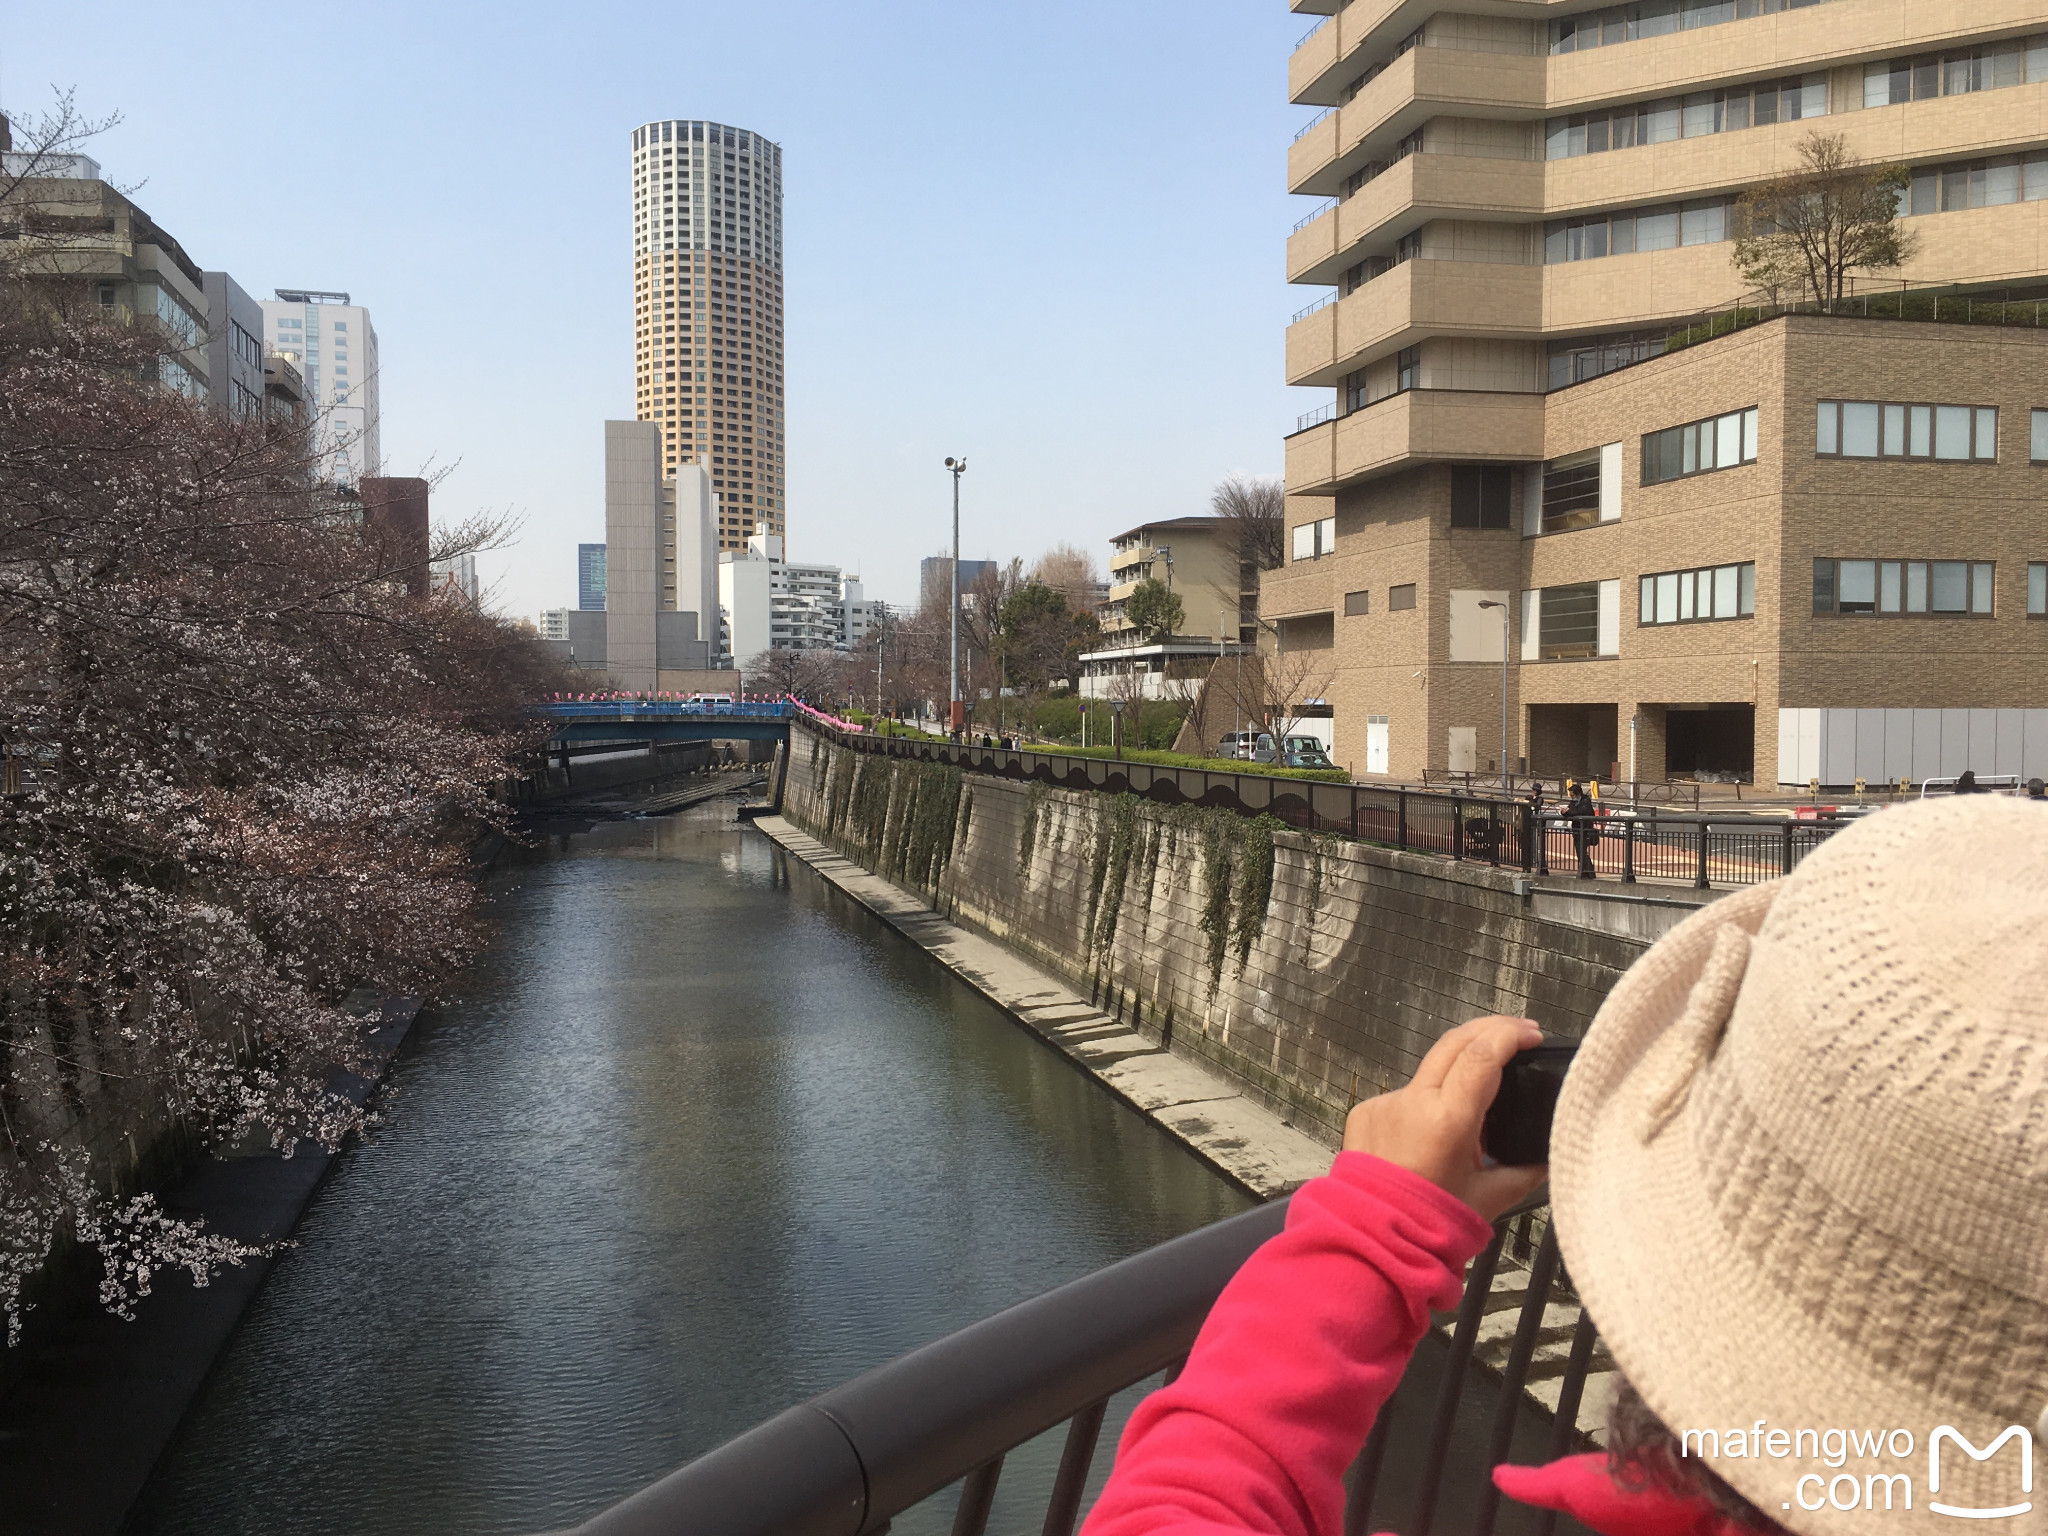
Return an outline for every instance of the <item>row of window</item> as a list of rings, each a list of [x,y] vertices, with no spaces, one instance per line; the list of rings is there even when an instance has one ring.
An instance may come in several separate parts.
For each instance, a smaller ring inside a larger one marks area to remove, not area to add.
[[[1998,408],[1960,405],[1822,401],[1818,405],[1816,452],[1823,456],[1925,459],[1947,461],[1996,460]],[[2036,412],[2036,437],[2040,436],[2040,412]]]
[[[2026,156],[2010,155],[1913,169],[1911,185],[1900,199],[1900,213],[1914,216],[2048,199],[2048,152],[2035,151]]]
[[[1545,158],[1553,160],[1818,117],[1828,114],[1828,76],[1818,73],[1737,88],[1688,94],[1625,106],[1608,111],[1550,118],[1546,123]]]
[[[1995,566],[1993,562],[1844,560],[1816,560],[1813,611],[1817,616],[1856,615],[1987,617],[1994,615]],[[1647,628],[1754,618],[1756,599],[1756,565],[1745,562],[1684,571],[1647,574],[1639,578],[1639,626]],[[1524,660],[1580,659],[1615,653],[1613,634],[1602,644],[1602,588],[1616,585],[1597,581],[1558,585],[1522,593]],[[2030,617],[2048,617],[2048,562],[2027,566],[2027,612]],[[1417,584],[1409,583],[1388,588],[1388,611],[1413,610],[1417,605]],[[1372,613],[1371,589],[1346,593],[1343,613],[1356,617]]]
[[[1550,23],[1550,53],[1557,55],[1803,8],[1823,3],[1827,0],[1642,0],[1635,4],[1619,5]]]
[[[1759,446],[1759,410],[1754,407],[1644,435],[1642,442],[1641,484],[1656,484],[1757,461]]]
[[[1864,100],[1866,109],[2048,80],[2048,36],[2037,36],[1964,51],[1871,63],[1866,66]]]
[[[1551,264],[1726,241],[1732,203],[1727,199],[1703,199],[1598,215],[1566,221],[1550,221],[1545,225],[1544,264]]]
[[[1862,559],[1817,559],[1814,564],[1813,609],[1814,615],[1947,616],[1990,616],[1994,615],[1995,563],[1978,561],[1913,561]],[[2041,615],[2048,610],[2036,602],[2037,593],[2048,599],[2048,578],[2036,573],[2048,572],[2048,566],[2029,565],[2029,615]]]
[[[1646,627],[1701,622],[1712,622],[1753,617],[1755,609],[1756,566],[1751,562],[1641,576],[1639,624]]]

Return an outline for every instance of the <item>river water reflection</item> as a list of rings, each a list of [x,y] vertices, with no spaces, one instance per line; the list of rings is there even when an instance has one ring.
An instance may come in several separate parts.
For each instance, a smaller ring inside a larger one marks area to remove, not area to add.
[[[739,827],[727,802],[658,821],[605,824],[523,856],[492,879],[502,938],[454,1000],[424,1015],[396,1072],[386,1127],[338,1165],[144,1499],[135,1528],[151,1534],[537,1532],[572,1522],[789,1404],[998,1308],[1241,1208],[1245,1197],[759,833]],[[1043,1504],[1000,1499],[994,1529],[1035,1532]],[[948,1499],[897,1523],[898,1532],[944,1529]]]

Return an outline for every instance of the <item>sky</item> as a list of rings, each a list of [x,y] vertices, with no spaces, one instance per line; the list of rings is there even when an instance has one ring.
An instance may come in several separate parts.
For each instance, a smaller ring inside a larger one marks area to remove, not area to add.
[[[630,131],[650,118],[704,118],[758,131],[783,146],[789,558],[857,571],[871,596],[913,605],[919,560],[950,542],[950,455],[964,455],[962,553],[1027,562],[1062,540],[1107,559],[1109,538],[1143,520],[1206,511],[1209,488],[1226,473],[1277,474],[1294,417],[1328,397],[1282,383],[1284,331],[1291,313],[1320,293],[1284,283],[1284,240],[1309,203],[1284,192],[1286,147],[1312,111],[1286,102],[1286,56],[1311,22],[1276,0],[1058,0],[1004,6],[915,0],[644,5],[365,0],[284,8],[218,0],[102,0],[84,27],[73,5],[0,0],[0,106],[29,117],[71,87],[84,114],[121,118],[86,149],[201,265],[227,271],[259,299],[281,286],[346,291],[369,308],[379,339],[385,472],[437,475],[436,522],[484,510],[517,519],[516,541],[478,561],[493,604],[516,617],[575,603],[577,542],[603,540],[602,422],[633,417]]]

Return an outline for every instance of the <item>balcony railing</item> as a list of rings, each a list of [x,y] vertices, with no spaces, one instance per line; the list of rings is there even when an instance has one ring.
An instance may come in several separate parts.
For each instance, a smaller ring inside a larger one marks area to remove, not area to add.
[[[1336,302],[1339,296],[1334,288],[1331,292],[1295,313],[1290,323],[1297,323],[1325,307]]]
[[[1298,417],[1296,432],[1307,430],[1335,418],[1337,411],[1337,402],[1331,401]]]
[[[1037,1297],[877,1368],[752,1429],[576,1528],[572,1536],[642,1536],[672,1531],[721,1536],[880,1536],[894,1519],[956,1483],[960,1487],[951,1528],[955,1536],[983,1536],[1008,1455],[1063,1422],[1068,1429],[1043,1507],[1043,1536],[1073,1536],[1112,1395],[1162,1373],[1171,1382],[1221,1289],[1255,1249],[1283,1227],[1285,1200],[1203,1228]],[[1551,1348],[1539,1368],[1559,1384],[1555,1415],[1543,1429],[1550,1459],[1576,1449],[1578,1414],[1598,1338],[1588,1316],[1560,1292],[1555,1232],[1537,1211],[1521,1211],[1501,1220],[1487,1249],[1472,1263],[1446,1353],[1426,1348],[1372,1426],[1349,1476],[1345,1531],[1430,1531],[1443,1491],[1478,1489],[1477,1507],[1461,1526],[1473,1536],[1491,1536],[1500,1505],[1485,1470],[1507,1458],[1518,1437],[1526,1454],[1536,1410],[1524,1393],[1546,1329],[1571,1335],[1568,1355]],[[1517,1277],[1521,1298],[1512,1340],[1485,1386],[1476,1365],[1483,1322],[1514,1294]],[[1388,1444],[1422,1436],[1419,1457],[1387,1467]],[[1468,1411],[1459,1422],[1467,1393],[1492,1395],[1491,1413]],[[1553,1529],[1552,1515],[1536,1521],[1541,1536]]]
[[[1298,131],[1294,138],[1297,143],[1300,138],[1305,136],[1333,114],[1337,110],[1334,106],[1325,109]]]
[[[1291,232],[1298,232],[1307,227],[1325,214],[1338,206],[1339,200],[1331,196],[1294,224]]]

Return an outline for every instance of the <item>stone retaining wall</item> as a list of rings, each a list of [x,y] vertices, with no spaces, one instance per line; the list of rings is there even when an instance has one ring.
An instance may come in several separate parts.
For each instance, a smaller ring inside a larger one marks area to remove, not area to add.
[[[1305,1131],[1334,1146],[1351,1102],[1405,1081],[1427,1046],[1448,1027],[1482,1013],[1528,1014],[1553,1033],[1576,1037],[1646,940],[1539,917],[1507,873],[1290,830],[1218,810],[1157,805],[1131,797],[1068,791],[847,750],[823,735],[793,730],[781,800],[786,817],[864,866],[924,893],[938,908],[1071,981],[1143,1033],[1227,1075]]]

